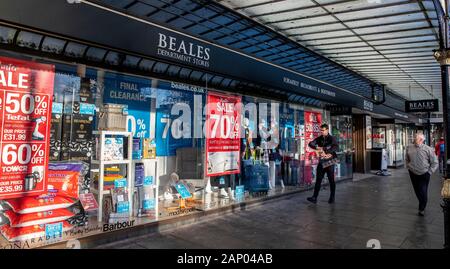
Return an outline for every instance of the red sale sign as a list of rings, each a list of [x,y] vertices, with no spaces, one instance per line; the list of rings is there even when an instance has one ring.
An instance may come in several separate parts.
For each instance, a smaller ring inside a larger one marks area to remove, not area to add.
[[[54,82],[54,66],[2,57],[0,57],[0,159],[0,199],[4,199],[41,194],[46,192],[47,184],[47,171],[49,151],[49,142],[51,111]]]
[[[316,112],[304,112],[305,130],[305,148],[306,146],[305,153],[306,151],[305,158],[305,173],[304,177],[306,183],[311,183],[313,179],[312,169],[312,165],[318,164],[318,159],[315,150],[310,148],[308,144],[316,138],[321,135],[321,131],[320,126],[322,123],[322,118],[320,113]]]
[[[206,131],[206,176],[215,176],[240,173],[240,147],[241,97],[222,94],[214,92],[209,92],[207,98]]]

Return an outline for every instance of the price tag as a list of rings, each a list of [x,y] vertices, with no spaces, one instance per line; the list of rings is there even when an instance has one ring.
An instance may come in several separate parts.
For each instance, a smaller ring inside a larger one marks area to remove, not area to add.
[[[122,202],[118,202],[117,207],[117,213],[124,213],[129,211],[129,203],[128,201],[124,201]]]
[[[153,185],[153,176],[147,176],[146,178],[145,176],[144,182],[144,186],[149,186]]]
[[[114,182],[115,188],[123,188],[127,187],[127,182],[126,178],[121,178],[123,179],[116,179]]]
[[[244,196],[245,192],[245,190],[244,185],[238,185],[240,186],[236,186],[235,195],[238,196]]]
[[[153,199],[147,199],[143,201],[143,208],[146,210],[150,210],[155,208],[155,200]]]
[[[45,230],[46,238],[49,238],[62,237],[63,231],[63,223],[61,222],[57,223],[51,224],[46,224],[45,226]]]

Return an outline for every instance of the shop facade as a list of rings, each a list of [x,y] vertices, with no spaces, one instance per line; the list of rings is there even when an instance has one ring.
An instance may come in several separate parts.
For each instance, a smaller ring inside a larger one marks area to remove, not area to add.
[[[354,127],[351,109],[345,113],[334,113],[329,104],[348,104],[352,107],[367,108],[367,100],[311,78],[273,66],[173,31],[154,26],[143,29],[150,36],[146,46],[151,52],[137,48],[131,55],[108,48],[85,43],[77,33],[67,33],[71,39],[46,35],[45,28],[40,32],[9,24],[0,24],[2,47],[0,52],[3,111],[2,132],[2,185],[0,189],[1,233],[0,248],[32,248],[156,222],[287,192],[310,189],[314,184],[318,162],[317,154],[306,145],[320,134],[320,124],[327,123],[339,144],[339,162],[335,167],[336,180],[352,179],[354,160]],[[255,90],[251,85],[259,83],[268,91]],[[100,42],[92,36],[92,44]]]

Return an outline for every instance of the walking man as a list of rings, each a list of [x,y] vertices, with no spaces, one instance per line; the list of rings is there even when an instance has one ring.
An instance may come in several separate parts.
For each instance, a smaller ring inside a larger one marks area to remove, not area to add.
[[[428,192],[428,187],[430,178],[432,173],[435,172],[438,166],[438,161],[433,148],[428,146],[423,143],[425,139],[423,133],[417,133],[415,137],[415,141],[413,145],[408,145],[406,152],[406,162],[407,168],[409,172],[412,184],[416,195],[419,201],[419,209],[418,216],[424,216],[424,212],[427,204]]]
[[[321,129],[322,135],[318,137],[312,141],[308,144],[309,147],[320,151],[319,162],[317,169],[316,183],[315,184],[314,193],[312,197],[307,198],[307,200],[313,203],[317,203],[317,199],[320,190],[322,181],[326,172],[330,186],[330,193],[329,204],[334,203],[335,199],[335,191],[334,168],[334,164],[328,166],[325,162],[329,162],[337,159],[336,151],[338,150],[338,145],[335,138],[329,134],[329,128],[327,124],[321,124]]]

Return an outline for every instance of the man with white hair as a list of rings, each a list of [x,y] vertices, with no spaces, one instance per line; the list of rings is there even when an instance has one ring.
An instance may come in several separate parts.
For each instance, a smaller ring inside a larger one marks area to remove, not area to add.
[[[407,168],[409,172],[412,184],[416,195],[419,201],[419,209],[418,216],[424,216],[424,211],[427,203],[428,191],[428,187],[431,174],[435,172],[439,164],[433,148],[430,147],[424,144],[425,139],[423,133],[416,133],[414,144],[407,147],[406,154],[406,162]]]

